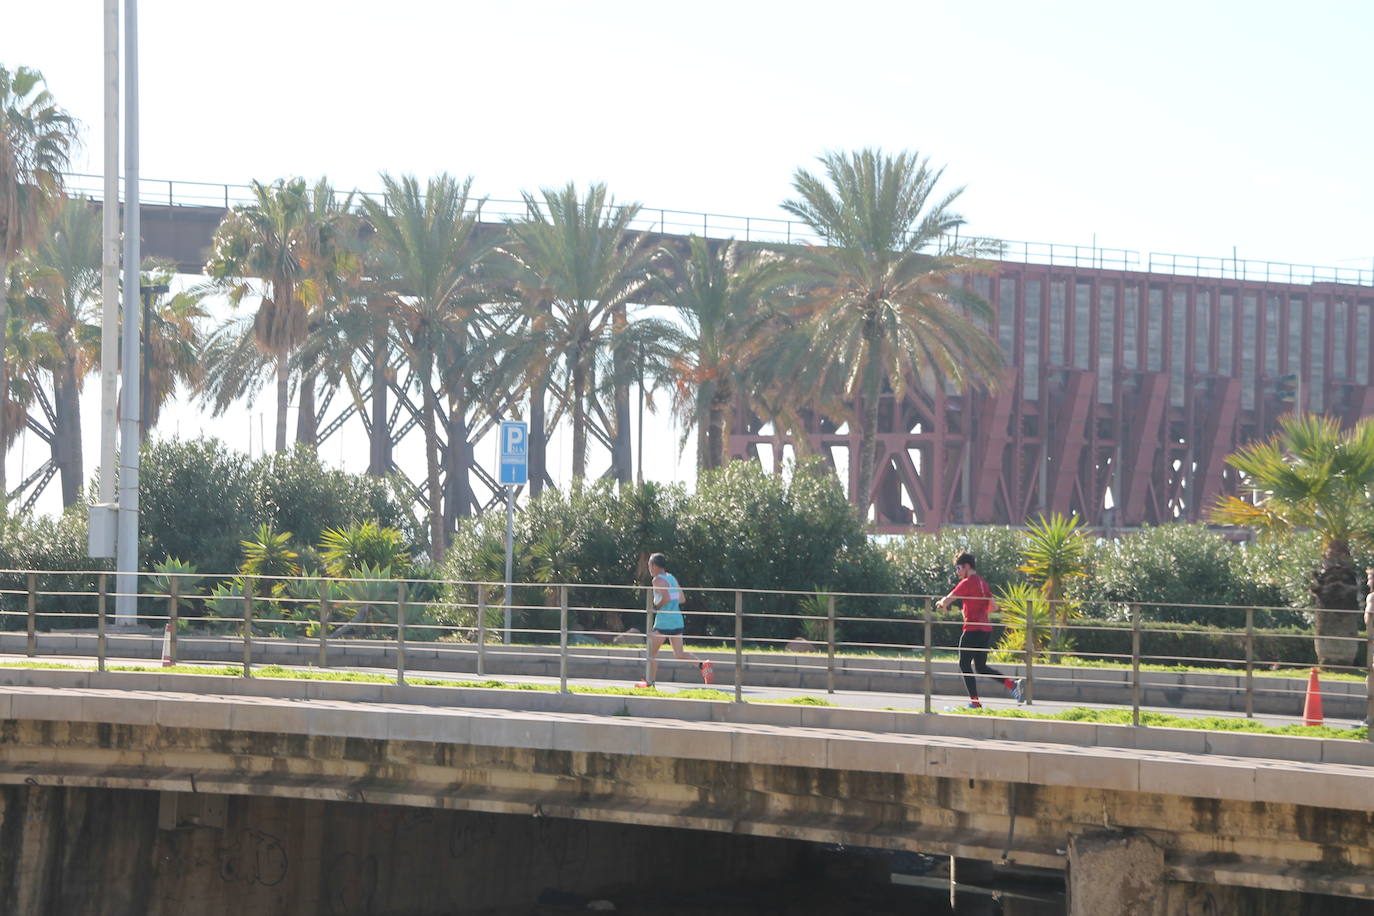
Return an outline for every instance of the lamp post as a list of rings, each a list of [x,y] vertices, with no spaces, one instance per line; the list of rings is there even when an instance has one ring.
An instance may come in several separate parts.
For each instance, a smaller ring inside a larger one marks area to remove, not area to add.
[[[124,220],[122,385],[119,462],[119,502],[116,547],[116,625],[131,626],[137,623],[140,429],[140,381],[138,372],[140,333],[139,287],[141,258],[140,241],[139,134],[137,28],[137,0],[125,0],[125,201]]]

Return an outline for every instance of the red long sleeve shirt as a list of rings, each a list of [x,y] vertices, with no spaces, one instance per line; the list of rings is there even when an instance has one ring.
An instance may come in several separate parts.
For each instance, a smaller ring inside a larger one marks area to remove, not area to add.
[[[955,597],[960,598],[964,620],[963,631],[973,630],[990,631],[989,615],[992,595],[991,589],[983,578],[976,573],[971,573],[955,586],[951,593]]]

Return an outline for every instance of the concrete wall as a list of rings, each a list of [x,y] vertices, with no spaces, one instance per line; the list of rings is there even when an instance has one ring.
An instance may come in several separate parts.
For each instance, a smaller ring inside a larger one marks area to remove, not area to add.
[[[545,888],[588,896],[615,895],[618,884],[703,888],[751,879],[782,877],[797,867],[806,845],[794,841],[582,821],[279,798],[228,796],[219,825],[159,827],[160,810],[170,793],[6,785],[0,795],[0,913],[28,916],[236,916],[277,913],[295,916],[448,916],[503,907],[531,907]]]

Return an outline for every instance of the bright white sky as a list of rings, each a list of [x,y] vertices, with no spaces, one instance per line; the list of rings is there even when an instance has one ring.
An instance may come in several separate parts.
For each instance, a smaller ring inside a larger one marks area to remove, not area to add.
[[[461,3],[241,0],[231,4],[143,0],[140,4],[144,176],[239,183],[297,173],[372,190],[377,171],[473,174],[478,192],[502,199],[541,185],[605,180],[619,199],[684,210],[777,217],[793,171],[827,148],[915,149],[946,165],[950,185],[966,184],[962,209],[978,235],[1158,251],[1244,257],[1348,267],[1374,265],[1374,183],[1371,178],[1374,5],[1358,2],[950,2],[553,2]],[[88,125],[80,169],[101,170],[101,18],[97,0],[8,3],[0,17],[0,63],[41,68],[58,100]],[[691,462],[658,448],[645,463],[650,477],[687,476]],[[199,421],[183,412],[182,432]]]

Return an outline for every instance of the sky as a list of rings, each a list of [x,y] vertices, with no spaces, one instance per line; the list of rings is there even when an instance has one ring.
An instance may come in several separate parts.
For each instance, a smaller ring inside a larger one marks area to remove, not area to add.
[[[617,198],[651,207],[778,218],[794,172],[825,150],[916,150],[944,166],[947,187],[965,187],[959,206],[972,233],[1009,239],[1230,257],[1346,267],[1374,267],[1374,182],[1371,178],[1374,4],[1355,2],[1009,2],[699,2],[685,5],[632,2],[377,3],[238,0],[234,4],[142,0],[139,4],[143,176],[234,183],[298,174],[368,191],[378,187],[377,172],[473,175],[476,192],[500,199],[548,185],[605,181]],[[0,15],[0,64],[40,68],[59,101],[87,125],[76,167],[94,173],[101,168],[101,15],[95,0],[49,0],[40,4],[6,3]],[[647,425],[646,477],[690,478],[691,459],[675,455],[676,433],[659,419]],[[168,417],[185,435],[205,422],[185,406]],[[246,410],[220,428],[247,430],[252,415]]]

